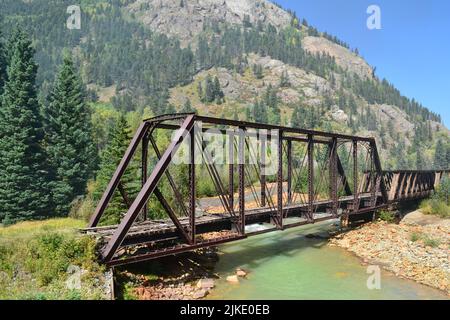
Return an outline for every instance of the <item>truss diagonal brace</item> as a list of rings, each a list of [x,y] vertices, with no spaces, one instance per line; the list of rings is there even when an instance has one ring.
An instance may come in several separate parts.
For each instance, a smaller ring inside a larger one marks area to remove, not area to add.
[[[338,172],[341,177],[341,181],[344,186],[346,196],[347,195],[351,195],[352,193],[352,191],[349,185],[347,178],[345,174],[345,171],[340,160],[340,159],[339,155],[336,155],[337,159],[337,168]]]
[[[102,252],[103,260],[108,261],[112,259],[116,251],[121,244],[130,228],[138,215],[148,200],[150,196],[154,191],[160,179],[166,170],[173,156],[185,138],[193,127],[195,122],[195,115],[188,115],[186,118],[167,149],[162,156],[156,165],[155,168],[139,193],[133,203],[106,246]]]
[[[172,176],[169,171],[170,170],[165,170],[165,174],[172,189],[174,193],[175,197],[181,208],[183,212],[187,217],[188,213],[188,209],[187,211],[185,204],[183,202],[181,193],[176,186],[176,184]],[[155,140],[152,135],[149,135],[149,140],[158,159],[159,161],[161,158],[161,153],[157,145]]]
[[[117,168],[104,193],[103,194],[89,223],[89,227],[96,227],[99,221],[114,193],[114,192],[118,185],[122,176],[131,160],[140,142],[143,138],[149,128],[150,124],[144,121],[139,127]]]
[[[192,242],[182,225],[176,216],[174,212],[167,201],[164,197],[160,190],[156,187],[153,193],[161,204],[164,209],[182,236],[187,243],[192,244]]]

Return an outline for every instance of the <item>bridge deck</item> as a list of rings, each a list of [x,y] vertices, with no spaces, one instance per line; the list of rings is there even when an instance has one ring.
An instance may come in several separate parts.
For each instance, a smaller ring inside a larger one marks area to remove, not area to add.
[[[215,245],[226,242],[242,239],[246,237],[276,230],[280,228],[267,226],[271,216],[276,213],[276,209],[265,207],[245,210],[246,229],[245,236],[241,236],[232,229],[232,218],[229,214],[221,213],[201,213],[196,215],[196,225],[198,240],[195,246],[179,242],[179,233],[176,226],[170,219],[152,220],[143,221],[134,223],[130,229],[122,244],[122,249],[133,248],[137,245],[158,246],[151,252],[146,254],[142,260],[146,260],[150,257],[155,258],[183,251],[187,248],[192,249]],[[304,203],[293,204],[284,206],[283,211],[285,218],[284,229],[311,223],[338,218],[343,213],[344,209],[340,209],[338,215],[334,216],[325,209],[331,204],[331,200],[321,200],[313,203],[317,210],[314,215],[312,221],[307,219],[304,214],[309,204]],[[103,242],[109,241],[117,228],[117,224],[109,226],[101,226],[81,229],[81,232],[98,237]],[[123,249],[109,265],[116,265],[140,260],[139,255],[132,255],[132,257],[117,259],[125,253]],[[345,196],[338,199],[343,207],[353,202],[354,196]],[[189,217],[180,217],[179,220],[183,228],[189,229]],[[202,235],[217,232],[221,235],[211,238],[203,239]],[[366,193],[358,195],[360,200],[370,199],[371,194]]]

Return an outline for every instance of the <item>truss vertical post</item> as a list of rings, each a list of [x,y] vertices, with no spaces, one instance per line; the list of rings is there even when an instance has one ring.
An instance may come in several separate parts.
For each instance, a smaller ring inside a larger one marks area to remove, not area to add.
[[[373,138],[370,142],[371,149],[373,150],[374,156],[374,163],[377,174],[381,177],[380,182],[380,187],[382,196],[383,204],[387,204],[389,200],[388,199],[388,193],[387,193],[385,181],[383,177],[383,173],[380,160],[377,149],[376,144],[374,139]]]
[[[313,208],[314,198],[314,158],[313,154],[314,150],[314,145],[313,136],[312,134],[308,134],[308,143],[307,147],[308,161],[308,221],[313,221],[314,207]]]
[[[189,153],[189,212],[189,222],[190,226],[189,235],[191,244],[196,244],[196,227],[195,223],[196,207],[196,185],[195,162],[195,126],[190,130]]]
[[[261,135],[260,138],[260,150],[261,154],[260,171],[260,182],[261,188],[260,192],[261,200],[261,207],[265,207],[266,205],[266,174],[265,170],[266,162],[266,150],[267,136],[265,135]]]
[[[277,182],[277,214],[276,212],[277,220],[277,227],[280,229],[284,228],[283,227],[283,155],[282,157],[283,151],[283,131],[279,130],[278,143],[278,149],[277,151],[278,155],[278,159]]]
[[[291,204],[292,202],[292,142],[291,140],[287,140],[287,186],[288,200],[288,204]]]
[[[353,190],[354,194],[353,207],[353,211],[355,214],[358,210],[358,199],[359,195],[358,174],[358,144],[357,140],[353,140]]]
[[[369,175],[370,180],[369,185],[370,183],[370,189],[371,199],[370,204],[371,208],[376,206],[376,192],[378,184],[379,179],[374,169],[375,167],[375,151],[372,145],[369,146],[371,163],[370,166],[370,177]]]
[[[331,211],[333,216],[337,216],[338,202],[338,195],[337,191],[338,187],[337,170],[337,138],[333,137],[330,146],[329,160],[330,190],[330,198],[332,202]]]
[[[143,136],[142,145],[141,166],[141,187],[143,187],[147,179],[148,175],[148,153],[149,139],[147,134]],[[148,214],[148,207],[146,202],[142,210],[142,220],[147,220]]]
[[[229,180],[229,206],[234,209],[234,157],[234,132],[230,130],[229,136],[228,134],[229,140],[228,159],[229,163],[228,168],[229,166],[229,174],[228,172]]]
[[[245,128],[240,126],[239,135],[239,140],[238,144],[239,146],[238,150],[239,150],[238,154],[239,162],[238,166],[239,176],[239,220],[237,225],[238,227],[238,231],[240,235],[245,235],[245,166]]]

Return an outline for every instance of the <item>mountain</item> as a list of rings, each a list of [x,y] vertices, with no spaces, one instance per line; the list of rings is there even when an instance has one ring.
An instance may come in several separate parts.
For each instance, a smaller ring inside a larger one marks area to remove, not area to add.
[[[440,117],[413,99],[405,97],[385,79],[378,78],[373,68],[350,45],[326,32],[322,32],[277,4],[264,0],[81,0],[82,21],[80,31],[65,28],[67,6],[74,4],[69,0],[3,0],[0,4],[0,29],[5,36],[18,24],[32,35],[37,52],[36,57],[40,67],[38,77],[43,99],[48,91],[57,66],[61,61],[61,52],[66,48],[72,51],[89,93],[94,113],[99,112],[100,106],[110,105],[114,109],[129,112],[148,110],[152,114],[180,111],[190,103],[199,113],[211,115],[372,136],[376,136],[385,168],[433,168],[437,143],[450,161],[450,146],[449,131],[441,122]]]
[[[201,33],[205,24],[210,23],[226,23],[234,25],[242,25],[245,23],[250,23],[254,24],[259,21],[266,24],[271,24],[278,29],[284,28],[290,25],[291,19],[291,15],[276,5],[264,0],[247,1],[235,0],[174,0],[170,1],[154,0],[138,0],[127,5],[127,10],[147,27],[158,32],[178,38],[184,44],[190,43],[195,35]]]

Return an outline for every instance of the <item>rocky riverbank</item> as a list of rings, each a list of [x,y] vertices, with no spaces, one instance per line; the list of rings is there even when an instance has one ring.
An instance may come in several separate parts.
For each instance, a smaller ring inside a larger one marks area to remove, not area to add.
[[[418,282],[444,291],[450,296],[450,262],[449,258],[450,234],[450,220],[427,216],[414,211],[398,224],[389,223],[382,221],[367,224],[344,233],[339,234],[329,240],[329,245],[342,247],[354,253],[361,258],[368,264],[376,264],[394,273],[398,276],[414,280]]]
[[[134,290],[134,292],[139,300],[193,300],[205,298],[215,286],[215,279],[211,278],[203,277],[195,281],[186,282],[181,280],[176,283],[172,283],[168,284],[164,279],[155,283],[145,283]],[[237,269],[235,274],[227,276],[226,280],[231,283],[239,283],[239,278],[244,278],[247,274],[247,272],[241,269]]]
[[[214,271],[214,266],[218,259],[217,249],[213,248],[208,248],[173,256],[162,258],[154,262],[151,270],[134,269],[124,269],[117,272],[121,285],[121,298],[126,299],[153,300],[192,300],[205,298],[211,292],[215,286],[215,281],[220,277]],[[247,271],[237,267],[234,273],[227,276],[226,280],[232,285],[238,283],[243,278],[247,277]]]

